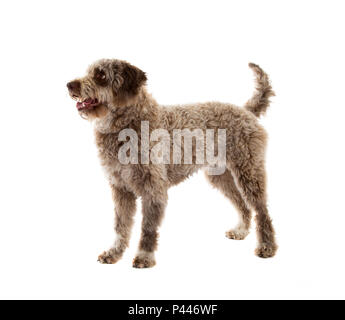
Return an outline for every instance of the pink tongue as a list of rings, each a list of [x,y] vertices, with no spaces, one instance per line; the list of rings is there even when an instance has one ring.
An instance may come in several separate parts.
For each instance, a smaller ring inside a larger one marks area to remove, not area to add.
[[[89,98],[87,99],[82,102],[77,102],[77,109],[81,109],[86,107],[92,103],[93,101],[93,99]]]

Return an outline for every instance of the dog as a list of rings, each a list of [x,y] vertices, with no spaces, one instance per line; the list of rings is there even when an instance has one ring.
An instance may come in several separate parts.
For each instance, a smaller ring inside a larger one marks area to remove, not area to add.
[[[77,103],[77,110],[81,116],[93,122],[95,134],[100,160],[109,181],[115,206],[115,224],[116,240],[111,248],[99,255],[98,262],[106,264],[113,264],[119,261],[128,245],[136,207],[136,199],[141,197],[143,217],[139,247],[133,262],[134,268],[149,268],[156,264],[154,253],[157,248],[158,236],[158,228],[162,221],[168,197],[167,192],[168,188],[181,182],[200,169],[207,168],[205,164],[195,162],[198,148],[192,145],[192,163],[156,162],[150,161],[143,151],[135,149],[138,155],[133,163],[124,163],[118,159],[126,141],[120,133],[127,129],[136,134],[136,142],[149,151],[153,151],[154,143],[146,139],[141,131],[143,122],[150,125],[146,128],[150,134],[157,129],[163,129],[170,134],[174,134],[174,130],[199,130],[203,133],[209,129],[225,131],[225,163],[221,174],[207,174],[207,179],[212,186],[220,190],[237,208],[239,215],[239,224],[225,234],[230,239],[242,240],[248,235],[251,221],[251,210],[256,212],[256,226],[258,244],[255,252],[257,256],[264,258],[273,257],[277,250],[275,234],[267,208],[265,161],[265,153],[267,134],[256,118],[265,113],[274,94],[268,76],[258,65],[252,63],[248,64],[255,74],[257,87],[253,95],[243,107],[225,103],[213,102],[173,106],[161,106],[148,92],[146,86],[147,76],[142,70],[125,61],[113,59],[101,59],[88,68],[86,76],[67,83],[68,93]],[[127,157],[129,149],[123,154]],[[182,157],[187,152],[182,150]]]

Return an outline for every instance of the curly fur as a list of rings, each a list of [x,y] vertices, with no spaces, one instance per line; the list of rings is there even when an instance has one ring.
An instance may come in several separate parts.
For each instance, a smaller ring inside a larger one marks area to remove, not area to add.
[[[257,90],[251,99],[245,104],[245,108],[249,111],[253,113],[258,117],[266,112],[270,102],[269,98],[275,95],[270,84],[269,78],[265,72],[257,65],[253,63],[248,64],[254,72],[256,76],[256,80]]]
[[[94,121],[96,141],[101,162],[109,181],[115,204],[115,222],[116,240],[113,246],[99,256],[100,263],[116,263],[121,257],[128,244],[136,206],[136,199],[141,196],[143,213],[142,230],[138,253],[133,262],[133,266],[139,268],[151,267],[155,265],[154,252],[157,248],[158,236],[158,228],[162,220],[167,202],[167,192],[168,188],[181,182],[204,166],[199,164],[162,164],[144,163],[124,165],[118,161],[118,152],[123,142],[118,139],[119,133],[122,129],[129,128],[137,131],[139,143],[143,143],[140,130],[141,121],[149,121],[151,131],[160,128],[166,129],[170,134],[175,129],[226,129],[226,171],[221,175],[207,177],[212,186],[220,190],[229,200],[233,202],[239,213],[239,223],[236,228],[227,232],[227,237],[233,239],[244,239],[249,232],[252,208],[256,213],[258,246],[255,253],[260,257],[272,257],[277,249],[274,230],[267,210],[266,199],[265,149],[267,137],[265,131],[256,118],[265,112],[269,104],[269,98],[274,95],[268,77],[258,65],[250,64],[256,76],[257,90],[252,98],[241,108],[231,104],[214,102],[172,106],[160,106],[145,88],[146,76],[144,72],[124,61],[103,59],[90,66],[85,77],[74,80],[74,85],[68,84],[70,95],[75,99],[84,100],[88,98],[97,99],[100,103],[93,109],[79,111],[82,116]],[[196,150],[193,146],[193,161]],[[139,151],[139,160],[143,156]],[[152,149],[151,142],[148,148]]]

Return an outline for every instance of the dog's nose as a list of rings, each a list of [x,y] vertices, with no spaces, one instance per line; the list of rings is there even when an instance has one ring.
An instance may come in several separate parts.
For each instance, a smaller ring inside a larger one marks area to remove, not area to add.
[[[70,91],[75,92],[81,91],[80,90],[80,82],[76,80],[74,81],[70,81],[72,82],[67,83],[67,87]]]

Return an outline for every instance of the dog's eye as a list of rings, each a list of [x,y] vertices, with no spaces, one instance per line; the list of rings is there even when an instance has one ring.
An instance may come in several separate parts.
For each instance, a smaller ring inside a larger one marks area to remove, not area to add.
[[[105,80],[106,78],[106,76],[104,72],[105,71],[99,70],[97,71],[96,72],[95,77],[100,80]]]
[[[106,80],[107,78],[105,72],[102,70],[98,70],[100,69],[96,70],[94,75],[94,79],[97,84],[104,85],[106,84]]]

